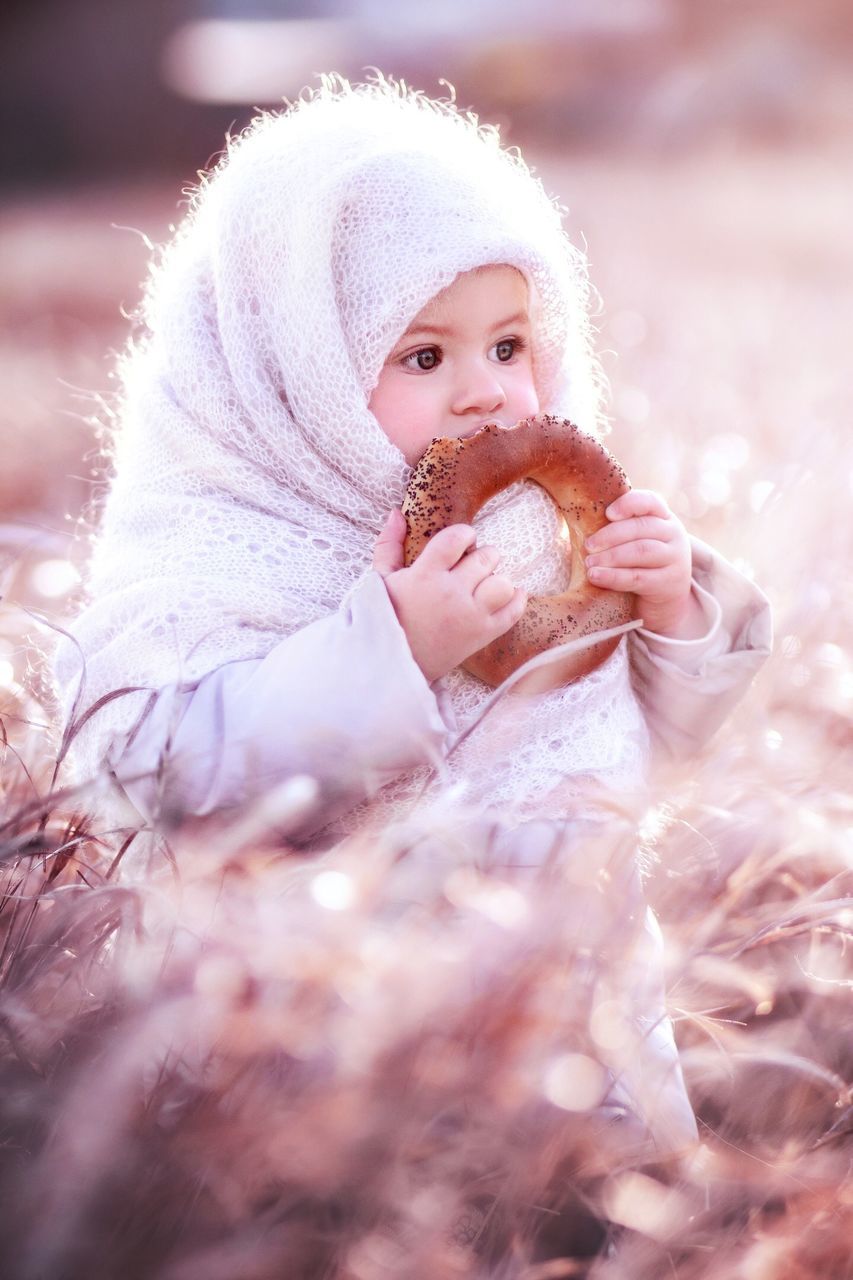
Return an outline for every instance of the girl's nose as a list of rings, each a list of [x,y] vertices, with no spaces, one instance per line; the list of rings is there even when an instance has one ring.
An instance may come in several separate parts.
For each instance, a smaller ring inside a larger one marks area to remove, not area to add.
[[[502,384],[493,367],[485,362],[478,362],[464,370],[456,386],[451,407],[453,412],[457,414],[473,413],[487,414],[497,412],[506,402],[507,396]]]

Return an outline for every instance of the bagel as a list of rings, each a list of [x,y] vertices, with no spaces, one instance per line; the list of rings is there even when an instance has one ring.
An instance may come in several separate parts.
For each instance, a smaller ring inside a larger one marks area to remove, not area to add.
[[[402,507],[408,528],[404,549],[405,565],[411,565],[434,534],[453,524],[470,524],[481,507],[493,496],[516,481],[528,479],[543,487],[556,503],[567,523],[571,553],[571,581],[565,593],[551,596],[531,596],[521,620],[500,637],[473,654],[461,665],[490,686],[497,686],[533,656],[574,639],[630,622],[634,612],[635,596],[593,586],[586,577],[583,541],[606,524],[605,509],[630,488],[626,475],[614,458],[599,442],[567,420],[541,414],[508,428],[489,423],[467,438],[436,438],[420,459],[409,482]],[[617,636],[555,662],[545,687],[569,683],[592,671],[612,653],[621,638]]]

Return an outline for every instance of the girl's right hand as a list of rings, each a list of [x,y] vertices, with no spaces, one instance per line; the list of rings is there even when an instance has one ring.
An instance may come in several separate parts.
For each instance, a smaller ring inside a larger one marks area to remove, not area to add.
[[[496,547],[477,547],[475,530],[469,525],[451,525],[435,535],[410,567],[404,568],[403,547],[407,529],[401,510],[392,509],[375,546],[373,566],[382,576],[399,621],[407,637],[414,658],[429,683],[435,681],[518,622],[527,604],[527,595],[506,576],[494,573],[500,558]]]

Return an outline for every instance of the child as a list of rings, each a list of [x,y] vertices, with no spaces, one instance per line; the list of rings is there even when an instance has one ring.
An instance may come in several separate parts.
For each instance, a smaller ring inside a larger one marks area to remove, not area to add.
[[[104,761],[143,816],[156,822],[166,811],[205,815],[236,810],[288,776],[308,774],[318,783],[317,801],[288,836],[311,849],[327,848],[348,832],[410,812],[432,778],[432,795],[457,781],[466,806],[499,825],[510,861],[536,863],[544,833],[593,818],[601,789],[624,794],[642,786],[649,734],[681,755],[704,741],[738,699],[769,648],[768,606],[759,592],[684,530],[659,496],[634,490],[614,504],[588,551],[590,574],[599,585],[636,591],[644,622],[597,671],[567,687],[506,697],[450,755],[447,747],[492,693],[458,664],[517,621],[529,592],[551,594],[566,586],[566,568],[555,508],[537,485],[519,483],[489,502],[471,528],[456,526],[439,533],[413,567],[402,568],[403,518],[398,510],[411,467],[435,435],[464,436],[489,420],[508,425],[543,410],[598,431],[601,380],[591,350],[583,259],[566,239],[558,211],[522,162],[452,108],[382,83],[353,88],[329,82],[285,114],[259,119],[201,188],[181,230],[152,275],[144,306],[145,336],[127,356],[113,481],[89,575],[89,602],[56,660],[68,712],[85,667],[75,718],[96,706],[77,738],[77,769],[84,778]],[[695,1133],[667,1024],[654,1017],[667,1083],[658,1119],[645,1115],[663,1150],[684,1145]]]

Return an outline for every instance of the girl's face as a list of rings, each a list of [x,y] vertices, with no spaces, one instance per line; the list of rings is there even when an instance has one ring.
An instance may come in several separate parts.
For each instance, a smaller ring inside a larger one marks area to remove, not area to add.
[[[493,265],[462,273],[419,312],[388,356],[368,405],[388,438],[400,449],[409,464],[414,465],[435,437],[467,437],[489,421],[508,426],[539,412],[539,401],[533,378],[528,290],[524,276],[512,266]]]

